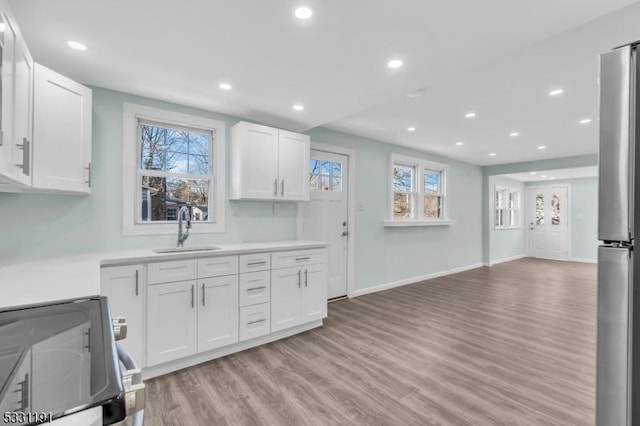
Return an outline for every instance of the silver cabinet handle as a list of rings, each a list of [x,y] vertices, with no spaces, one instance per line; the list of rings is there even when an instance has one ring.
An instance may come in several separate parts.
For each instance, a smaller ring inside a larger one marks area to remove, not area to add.
[[[138,296],[139,294],[139,272],[136,268],[135,273],[135,295]]]
[[[294,259],[297,261],[298,261],[310,260],[312,258],[309,256],[305,256],[307,257],[301,257]]]
[[[301,270],[299,270],[298,273],[298,287],[301,288]]]
[[[92,181],[92,164],[88,162],[88,166],[84,168],[86,169],[88,173],[88,177],[85,183],[87,183],[89,188],[91,187]]]
[[[191,290],[191,307],[193,308],[195,307],[194,294],[194,286],[192,283]]]
[[[266,261],[261,261],[257,262],[251,262],[247,263],[247,266],[250,266],[263,265],[267,263]]]
[[[247,292],[259,290],[266,289],[266,286],[258,286],[260,287],[255,287],[249,288],[248,287]]]
[[[284,178],[281,182],[281,196],[284,196],[284,187],[285,183]]]
[[[278,179],[275,179],[274,182],[274,196],[277,196],[277,185]]]
[[[267,321],[266,320],[265,318],[257,320],[247,322],[247,325],[251,325],[263,322]]]
[[[30,174],[30,141],[24,136],[22,144],[16,144],[17,147],[23,151],[23,164],[16,164],[16,168],[17,167],[21,168],[24,175],[29,176]]]
[[[205,285],[206,284],[202,283],[202,288],[201,286],[202,292],[202,306],[205,306]]]
[[[308,271],[309,270],[305,269],[305,287],[308,287]]]

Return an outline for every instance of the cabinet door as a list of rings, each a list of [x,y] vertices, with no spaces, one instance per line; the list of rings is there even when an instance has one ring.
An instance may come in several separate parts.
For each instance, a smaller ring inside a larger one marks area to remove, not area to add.
[[[198,352],[207,351],[238,342],[238,274],[199,280],[198,323]]]
[[[147,367],[185,357],[196,353],[197,345],[197,331],[196,281],[177,282],[147,286]]]
[[[92,90],[39,64],[34,64],[33,150],[33,183],[34,188],[90,193],[90,187]]]
[[[129,266],[101,268],[101,294],[108,297],[112,317],[124,317],[127,321],[127,337],[121,343],[128,351],[140,367],[145,367],[144,344],[144,332],[145,284],[144,269],[142,265],[133,265]]]
[[[26,185],[31,185],[32,166],[31,153],[33,148],[32,137],[32,108],[33,68],[33,61],[22,38],[17,38],[15,43],[14,70],[14,93],[13,124],[14,164],[19,165],[16,180]]]
[[[232,128],[232,145],[231,198],[236,199],[266,199],[270,200],[276,198],[277,174],[278,130],[270,127],[241,122]]]
[[[278,198],[285,200],[309,200],[309,179],[310,137],[306,135],[280,130],[279,135],[278,164],[278,176],[279,180],[278,189]]]
[[[5,11],[0,11],[0,22],[5,26],[5,31],[0,33],[0,45],[2,46],[0,74],[1,81],[0,86],[1,109],[0,118],[0,174],[13,179],[20,170],[15,167],[13,160],[13,153],[14,145],[12,137],[13,119],[13,82],[14,68],[13,70],[15,34],[14,30]]]
[[[301,298],[302,270],[299,268],[285,268],[287,269],[273,270],[271,274],[271,332],[282,330],[299,324],[301,319]]]
[[[301,322],[303,323],[321,319],[327,317],[327,275],[326,264],[319,264],[306,267],[302,272],[303,276],[302,299]]]

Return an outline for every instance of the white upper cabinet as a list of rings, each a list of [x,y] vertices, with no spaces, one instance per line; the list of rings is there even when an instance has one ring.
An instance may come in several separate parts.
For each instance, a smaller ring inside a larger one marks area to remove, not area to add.
[[[232,127],[231,158],[231,199],[244,199],[282,201],[301,201],[309,199],[308,180],[308,167],[310,151],[310,137],[306,135],[290,132],[269,127],[245,122],[241,122]]]
[[[42,66],[35,64],[11,11],[7,0],[0,0],[0,22],[4,27],[4,31],[0,32],[1,61],[0,84],[1,109],[0,116],[0,191],[21,192],[19,191],[73,193],[86,194],[90,192],[91,176],[91,145],[92,101],[91,90]]]
[[[89,193],[91,184],[91,166],[92,90],[39,64],[35,64],[33,108],[33,187],[39,189]]]

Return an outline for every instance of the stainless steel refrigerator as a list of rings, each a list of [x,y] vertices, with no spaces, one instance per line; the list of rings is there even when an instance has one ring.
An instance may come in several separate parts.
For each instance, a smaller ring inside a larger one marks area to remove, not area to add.
[[[623,426],[640,425],[640,254],[634,251],[635,230],[640,228],[640,174],[639,145],[640,125],[636,133],[640,109],[636,107],[640,85],[640,73],[638,57],[639,44],[630,44],[601,55],[600,66],[600,116],[598,237],[601,242],[598,252],[598,305],[596,420],[597,426]]]

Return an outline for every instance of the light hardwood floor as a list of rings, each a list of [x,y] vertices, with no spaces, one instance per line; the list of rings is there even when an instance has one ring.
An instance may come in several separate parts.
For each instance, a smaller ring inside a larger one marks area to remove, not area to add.
[[[524,259],[470,271],[330,304],[325,326],[299,335],[147,381],[146,425],[582,425],[594,425],[596,294],[596,265]]]

